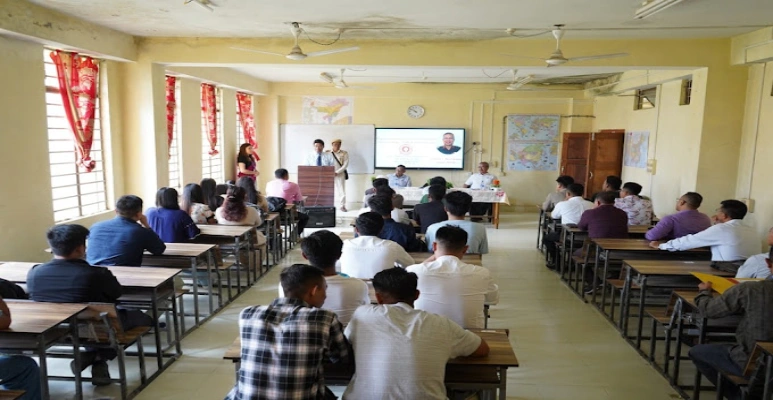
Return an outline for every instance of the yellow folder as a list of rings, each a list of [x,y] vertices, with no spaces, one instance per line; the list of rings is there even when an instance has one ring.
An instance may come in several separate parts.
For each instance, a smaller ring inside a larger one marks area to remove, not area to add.
[[[713,290],[721,294],[733,286],[739,283],[746,281],[759,281],[763,279],[727,278],[709,274],[693,272],[691,274],[698,278],[703,282],[711,282]]]

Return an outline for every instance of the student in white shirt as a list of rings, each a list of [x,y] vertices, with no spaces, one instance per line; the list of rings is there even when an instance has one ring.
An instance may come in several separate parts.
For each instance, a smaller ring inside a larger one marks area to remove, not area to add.
[[[771,272],[766,261],[768,257],[769,253],[764,253],[750,256],[736,273],[736,278],[751,278],[764,279],[771,276]],[[773,246],[773,228],[768,231],[767,242],[768,246]]]
[[[578,224],[584,211],[594,208],[594,203],[586,200],[582,197],[584,190],[584,185],[573,183],[566,188],[565,200],[555,204],[550,216],[554,219],[560,219],[562,224]],[[543,237],[543,244],[545,247],[547,256],[547,267],[553,269],[555,266],[556,251],[557,249],[556,244],[561,238],[561,232],[552,232]]]
[[[444,226],[437,231],[433,245],[434,255],[422,264],[415,264],[405,269],[409,272],[416,273],[419,278],[418,288],[423,295],[415,303],[415,308],[447,317],[467,329],[483,329],[485,325],[484,304],[495,304],[499,301],[498,287],[491,277],[489,270],[480,266],[463,263],[460,259],[466,252],[467,233],[460,228],[453,226]]]
[[[710,246],[712,254],[712,262],[737,262],[745,260],[759,251],[758,237],[752,228],[743,225],[743,219],[747,212],[747,207],[743,202],[736,200],[726,200],[721,202],[721,206],[714,217],[716,224],[703,231],[671,240],[665,243],[661,243],[657,241],[650,242],[651,247],[672,251],[681,251]]]
[[[489,354],[489,347],[483,339],[471,332],[465,330],[450,319],[413,308],[414,301],[419,297],[416,275],[397,267],[377,273],[373,281],[379,305],[365,305],[356,310],[345,331],[346,335],[354,350],[356,370],[343,395],[344,400],[367,399],[371,400],[404,399],[443,400],[447,398],[444,382],[446,365],[449,359],[462,356],[483,357]]]
[[[454,225],[459,227],[466,231],[468,235],[467,244],[468,248],[467,253],[488,254],[488,244],[486,228],[484,225],[470,221],[465,220],[465,214],[469,211],[472,204],[472,198],[469,194],[459,191],[454,191],[449,193],[444,198],[445,208],[449,220],[440,222],[430,225],[425,233],[425,239],[428,246],[428,251],[433,251],[432,244],[435,239],[435,234],[439,228],[449,225]]]
[[[334,312],[343,325],[347,325],[355,310],[361,305],[370,304],[367,284],[362,280],[341,275],[336,272],[335,265],[342,253],[343,242],[337,234],[327,230],[321,230],[311,234],[301,241],[302,256],[313,266],[322,270],[327,284],[327,296],[321,308]],[[284,297],[284,291],[280,282],[279,289],[279,298]]]
[[[384,220],[377,212],[367,212],[358,216],[355,222],[355,230],[359,237],[347,240],[343,243],[343,250],[340,262],[341,266],[341,272],[351,277],[363,279],[372,279],[375,274],[383,270],[395,267],[395,263],[402,265],[403,267],[414,264],[414,259],[397,243],[390,240],[381,239],[377,236],[383,228]]]
[[[391,215],[392,219],[400,223],[409,225],[413,225],[411,218],[408,215],[403,209],[404,197],[396,193],[392,198],[393,208]]]

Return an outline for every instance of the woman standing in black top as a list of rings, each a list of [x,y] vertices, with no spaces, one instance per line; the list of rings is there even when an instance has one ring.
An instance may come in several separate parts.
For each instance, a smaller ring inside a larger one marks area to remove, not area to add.
[[[240,147],[237,159],[237,179],[243,177],[248,177],[254,181],[259,174],[256,168],[257,164],[257,161],[255,156],[253,147],[248,143],[243,143]]]

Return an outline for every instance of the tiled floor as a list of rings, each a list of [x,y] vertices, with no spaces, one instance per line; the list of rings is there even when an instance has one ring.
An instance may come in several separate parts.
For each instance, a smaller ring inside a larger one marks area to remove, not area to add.
[[[500,230],[488,229],[490,254],[484,256],[485,266],[490,268],[500,287],[500,304],[491,310],[490,328],[510,328],[510,338],[522,367],[509,370],[508,375],[508,399],[637,400],[653,400],[679,398],[666,381],[635,352],[594,308],[582,302],[561,283],[556,275],[545,268],[541,254],[535,249],[536,215],[532,214],[505,215]],[[183,340],[184,355],[138,396],[138,400],[175,399],[185,400],[204,399],[222,399],[234,383],[233,365],[220,358],[238,333],[237,319],[239,311],[247,305],[266,304],[275,298],[279,272],[283,267],[302,260],[296,249],[257,284],[214,318]],[[100,388],[92,392],[91,385],[85,384],[87,396],[117,397],[115,388]],[[56,383],[57,387],[72,387],[70,383]]]

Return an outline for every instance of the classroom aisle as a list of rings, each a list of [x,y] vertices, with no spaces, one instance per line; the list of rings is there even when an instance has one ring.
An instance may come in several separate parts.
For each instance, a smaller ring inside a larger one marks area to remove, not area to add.
[[[511,369],[508,374],[508,399],[532,400],[539,399],[600,400],[604,399],[653,400],[679,398],[667,382],[634,351],[605,319],[591,307],[583,303],[563,285],[555,274],[544,268],[542,256],[535,248],[536,214],[505,215],[500,230],[488,229],[491,253],[484,257],[485,265],[491,269],[500,286],[500,304],[492,309],[491,328],[511,328],[510,337],[522,367]],[[183,341],[184,355],[136,398],[140,400],[173,399],[222,399],[234,383],[234,370],[231,363],[222,360],[222,355],[238,333],[238,312],[247,305],[268,303],[275,297],[279,273],[283,266],[302,260],[299,250],[295,250],[255,286],[218,315]],[[93,395],[98,395],[103,389],[97,389]]]

